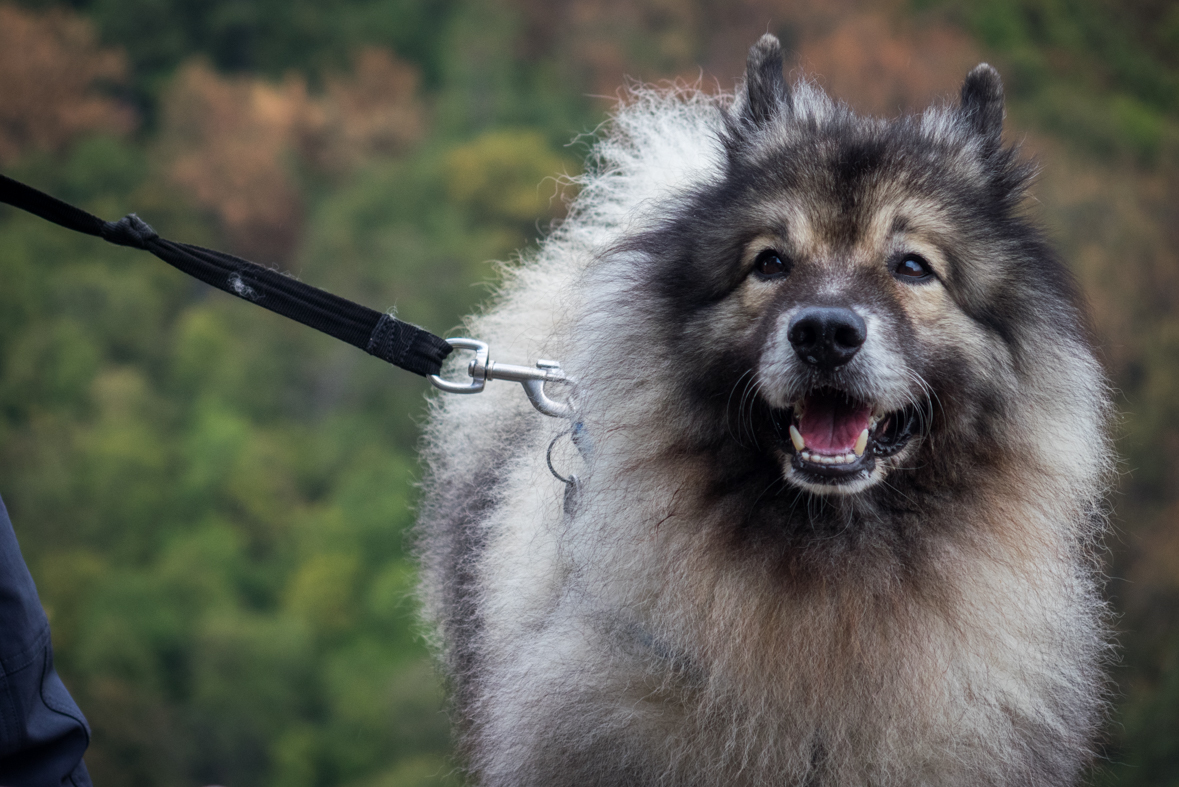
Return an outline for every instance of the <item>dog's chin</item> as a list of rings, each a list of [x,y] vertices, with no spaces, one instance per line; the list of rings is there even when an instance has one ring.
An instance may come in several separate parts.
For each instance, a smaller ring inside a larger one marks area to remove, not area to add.
[[[876,403],[859,400],[837,389],[821,388],[812,391],[796,400],[790,407],[774,409],[772,416],[784,478],[787,482],[815,494],[828,495],[854,495],[862,492],[883,480],[891,469],[910,451],[920,414],[912,407],[889,410]]]

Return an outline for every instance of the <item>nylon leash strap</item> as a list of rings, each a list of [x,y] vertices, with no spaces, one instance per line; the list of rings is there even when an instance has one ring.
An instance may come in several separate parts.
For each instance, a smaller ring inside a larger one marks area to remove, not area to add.
[[[176,268],[212,286],[339,339],[389,363],[422,376],[438,375],[445,358],[452,352],[450,342],[419,327],[299,281],[283,273],[229,254],[161,238],[149,225],[132,213],[112,223],[0,174],[0,201],[66,228],[101,238],[114,244],[147,251]]]

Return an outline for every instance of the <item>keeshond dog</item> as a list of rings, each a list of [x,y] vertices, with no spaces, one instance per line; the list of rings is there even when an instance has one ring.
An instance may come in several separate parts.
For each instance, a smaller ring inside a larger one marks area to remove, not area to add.
[[[1103,719],[1107,632],[1098,581],[1103,498],[1111,473],[1107,390],[1073,281],[1025,210],[1025,193],[1035,169],[1001,141],[1004,108],[1000,77],[986,64],[967,75],[958,101],[892,120],[860,117],[807,82],[787,86],[778,41],[768,34],[755,45],[736,95],[710,95],[688,88],[636,88],[599,140],[567,219],[529,256],[510,268],[493,306],[464,326],[503,359],[557,358],[576,385],[548,387],[552,398],[568,397],[572,418],[545,418],[510,383],[493,383],[479,396],[437,398],[427,434],[428,474],[420,526],[424,602],[448,673],[463,756],[474,782],[483,785],[1068,785],[1080,780]]]

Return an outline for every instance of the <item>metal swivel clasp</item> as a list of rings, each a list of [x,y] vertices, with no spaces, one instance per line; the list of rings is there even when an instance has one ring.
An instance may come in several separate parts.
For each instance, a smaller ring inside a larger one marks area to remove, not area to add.
[[[487,380],[508,380],[518,382],[522,385],[529,400],[537,410],[548,416],[573,419],[575,412],[572,401],[560,402],[548,397],[544,389],[546,383],[574,384],[574,380],[566,376],[561,369],[559,362],[539,359],[534,367],[529,367],[499,363],[489,360],[489,347],[487,343],[469,338],[446,339],[453,348],[474,350],[475,356],[466,369],[471,378],[471,382],[450,382],[437,375],[429,375],[428,379],[436,387],[449,393],[468,394],[482,392]]]

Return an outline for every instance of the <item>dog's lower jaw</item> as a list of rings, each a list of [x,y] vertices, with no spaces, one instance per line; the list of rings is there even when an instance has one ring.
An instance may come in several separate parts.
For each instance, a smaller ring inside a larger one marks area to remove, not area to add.
[[[796,455],[791,451],[779,449],[777,458],[782,470],[783,477],[786,482],[811,494],[823,496],[850,496],[859,494],[884,481],[892,470],[904,465],[904,460],[914,453],[918,441],[914,439],[897,452],[886,457],[876,457],[870,466],[866,466],[857,472],[844,477],[832,478],[823,478],[797,466]]]
[[[826,480],[820,481],[806,472],[795,467],[793,455],[782,451],[781,462],[784,480],[795,486],[814,495],[830,495],[834,496],[859,494],[883,480],[887,473],[879,461],[873,468],[862,470],[854,476],[836,481]]]

